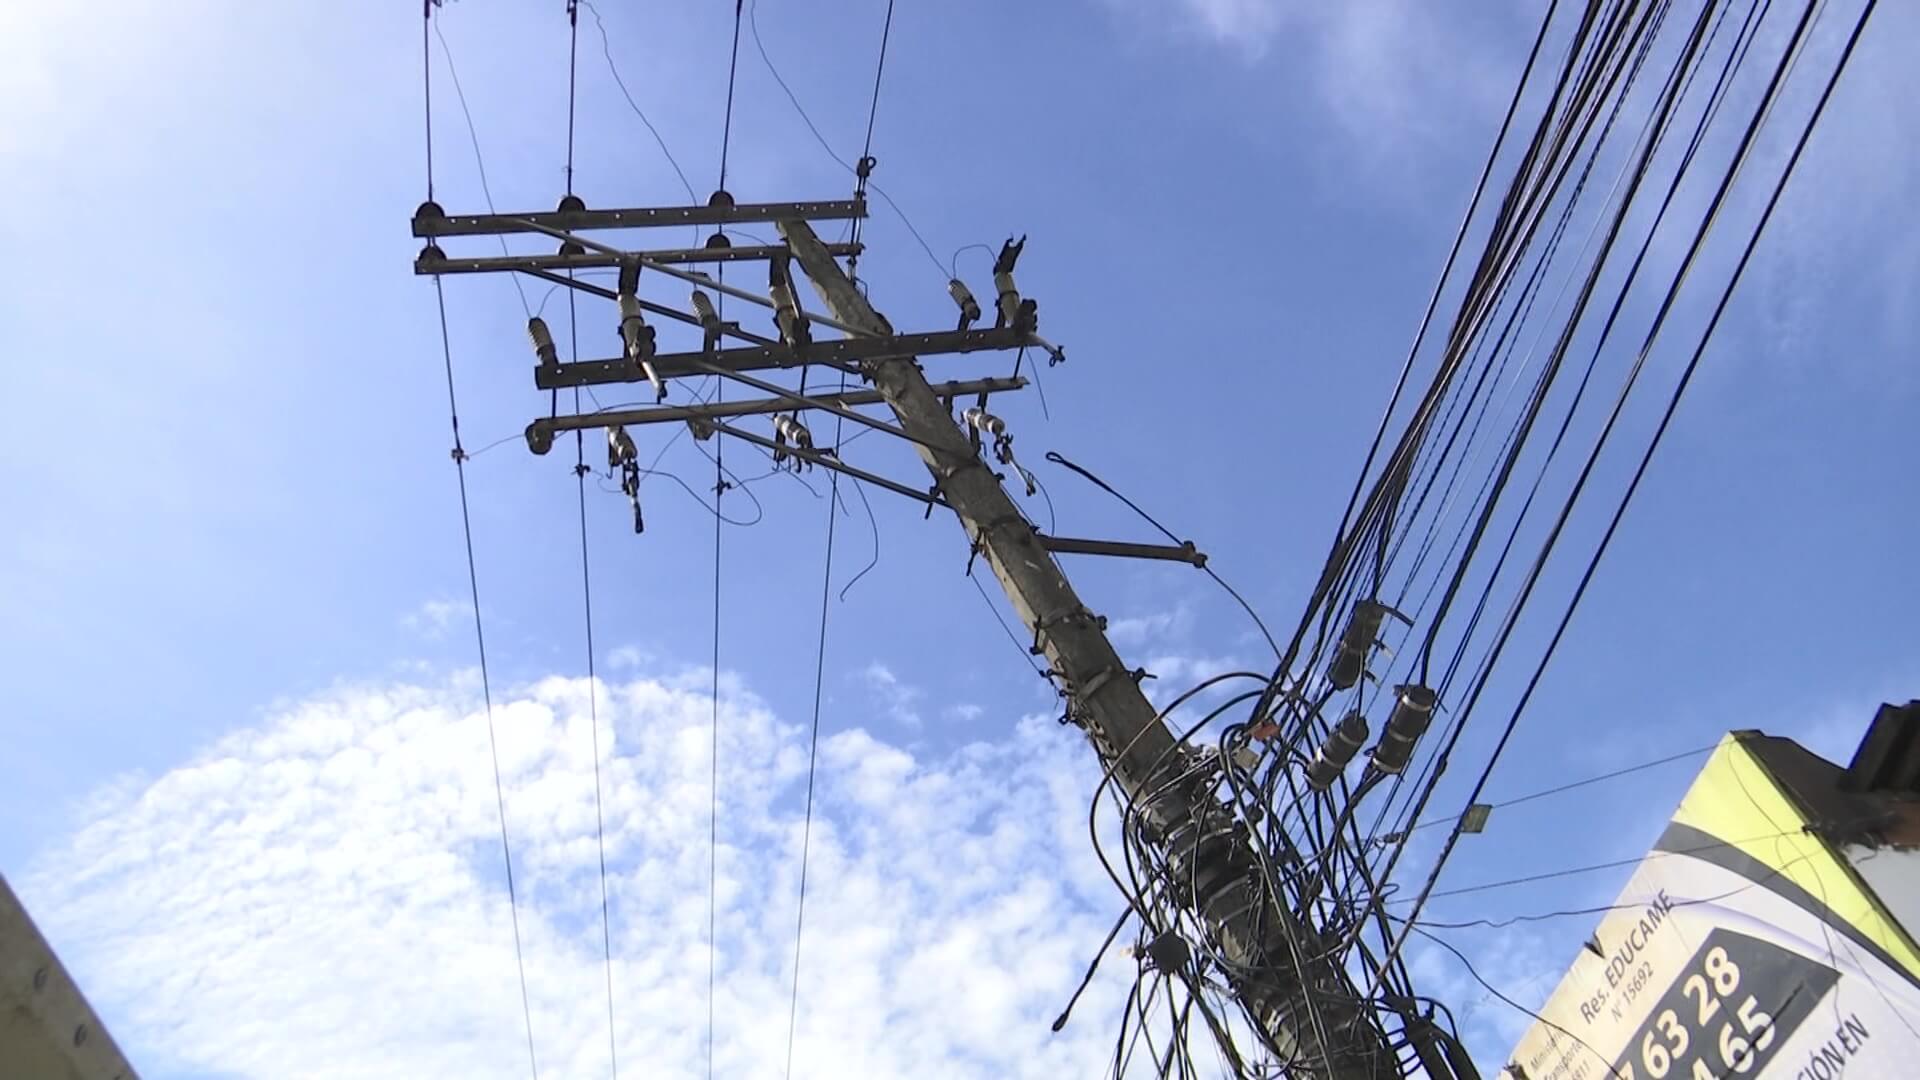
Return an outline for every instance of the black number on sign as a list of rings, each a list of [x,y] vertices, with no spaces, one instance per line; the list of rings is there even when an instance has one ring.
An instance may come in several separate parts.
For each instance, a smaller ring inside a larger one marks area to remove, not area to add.
[[[1687,996],[1698,998],[1698,1023],[1703,1028],[1720,1009],[1720,1003],[1709,990],[1706,979],[1698,973],[1688,976],[1683,985],[1683,993]]]

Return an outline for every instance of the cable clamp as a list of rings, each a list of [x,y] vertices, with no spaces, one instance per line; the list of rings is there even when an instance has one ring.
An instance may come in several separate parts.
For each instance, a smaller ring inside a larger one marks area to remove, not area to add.
[[[1067,623],[1077,623],[1081,625],[1090,625],[1104,631],[1106,624],[1105,618],[1094,614],[1082,604],[1070,609],[1039,618],[1034,628],[1034,637],[1030,652],[1034,655],[1043,655],[1045,642],[1052,628]]]
[[[971,576],[975,559],[984,552],[988,534],[1008,524],[1021,524],[1032,530],[1033,526],[1020,515],[1016,512],[1001,515],[983,524],[975,534],[970,543],[970,553],[967,564],[966,575]]]

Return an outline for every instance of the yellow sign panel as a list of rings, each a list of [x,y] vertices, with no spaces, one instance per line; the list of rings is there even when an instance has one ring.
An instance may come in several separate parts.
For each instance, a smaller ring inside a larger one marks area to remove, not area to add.
[[[1920,1076],[1920,949],[1822,839],[1741,736],[1729,736],[1709,760],[1647,859],[1642,862],[1595,935],[1600,951],[1583,950],[1501,1071],[1504,1080],[1838,1080],[1909,1080]]]

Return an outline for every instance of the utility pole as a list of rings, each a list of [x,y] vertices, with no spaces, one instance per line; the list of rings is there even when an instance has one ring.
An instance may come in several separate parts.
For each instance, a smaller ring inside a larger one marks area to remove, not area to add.
[[[610,468],[637,469],[627,426],[685,421],[698,439],[732,437],[759,444],[776,457],[826,467],[958,515],[976,557],[993,572],[1068,704],[1067,718],[1081,728],[1138,816],[1137,831],[1158,851],[1179,885],[1169,890],[1205,939],[1194,943],[1136,911],[1157,935],[1148,962],[1194,991],[1202,979],[1225,981],[1285,1074],[1319,1080],[1393,1080],[1419,1072],[1443,1080],[1472,1073],[1409,1004],[1385,1003],[1403,1021],[1392,1037],[1346,967],[1346,942],[1274,893],[1246,824],[1212,793],[1218,762],[1174,736],[1104,633],[1104,621],[1083,604],[1053,556],[1079,554],[1205,562],[1192,545],[1162,546],[1046,536],[1021,513],[988,456],[1023,476],[1001,422],[985,410],[991,395],[1024,387],[1021,377],[929,383],[918,357],[1038,347],[1057,359],[1063,354],[1038,334],[1034,302],[1020,297],[1011,272],[1021,247],[1009,241],[995,267],[994,327],[974,329],[982,308],[958,280],[950,286],[962,317],[956,330],[899,335],[858,290],[836,259],[859,254],[859,244],[824,244],[808,222],[864,217],[865,201],[738,205],[718,191],[706,206],[590,212],[573,196],[552,213],[450,217],[430,201],[415,212],[413,232],[428,242],[414,268],[421,275],[500,271],[522,273],[617,303],[624,354],[610,359],[561,362],[544,322],[530,319],[536,386],[544,390],[609,383],[651,383],[661,400],[656,407],[537,419],[526,430],[530,450],[546,454],[560,431],[607,428]],[[933,480],[925,490],[866,472],[815,445],[799,416],[821,410],[912,442]],[[717,230],[703,247],[629,252],[580,235],[589,230],[732,224],[775,222],[786,244],[735,247]],[[450,258],[437,244],[441,237],[539,233],[562,242],[555,255]],[[690,376],[721,376],[769,396],[724,404],[666,403],[669,385]],[[753,374],[797,369],[818,364],[858,378],[872,387],[809,395]],[[706,262],[766,263],[769,283],[766,295],[732,286],[682,266]],[[710,291],[771,309],[777,336],[763,336],[719,317]],[[648,314],[701,329],[704,343],[698,352],[658,351]],[[637,295],[642,274],[691,286],[691,312]],[[795,294],[789,268],[796,261],[827,308],[826,315],[806,311]],[[574,270],[617,267],[622,281],[616,291],[575,279]],[[772,438],[735,425],[771,415]],[[884,403],[893,422],[856,410]],[[953,411],[963,398],[975,402],[958,424]],[[641,529],[637,481],[628,490]],[[845,335],[814,340],[821,326]]]
[[[916,448],[980,556],[987,562],[1071,702],[1070,713],[1130,797],[1143,803],[1150,831],[1159,835],[1181,877],[1192,880],[1197,911],[1233,968],[1226,975],[1274,1048],[1302,1074],[1340,1080],[1398,1076],[1392,1056],[1350,1003],[1354,990],[1307,928],[1254,889],[1253,856],[1230,811],[1177,779],[1191,762],[1104,634],[1104,622],[1084,605],[1026,517],[935,395],[912,356],[862,365],[905,431],[917,437]],[[832,315],[873,335],[890,335],[893,329],[856,289],[805,221],[781,221],[780,230]]]

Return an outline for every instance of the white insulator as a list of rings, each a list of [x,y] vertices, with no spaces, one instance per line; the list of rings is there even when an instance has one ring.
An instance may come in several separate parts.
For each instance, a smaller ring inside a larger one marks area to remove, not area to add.
[[[613,467],[637,460],[637,449],[631,436],[622,426],[614,425],[607,430],[609,453],[609,466]]]
[[[798,315],[798,305],[790,288],[783,282],[770,287],[770,297],[778,310],[794,315]]]
[[[1004,421],[975,405],[964,410],[963,417],[968,425],[986,434],[997,437],[1004,436],[1006,427]]]
[[[965,318],[969,321],[976,320],[980,317],[981,310],[976,299],[965,284],[958,277],[949,280],[948,291]]]
[[[628,359],[643,364],[655,354],[654,335],[646,323],[637,296],[630,293],[621,293],[617,299],[621,318],[620,329]]]
[[[558,363],[556,346],[548,327],[540,317],[534,316],[529,319],[527,330],[535,352],[542,365],[554,365]]]
[[[1021,297],[1014,283],[1011,272],[1004,271],[995,274],[994,278],[997,292],[996,309],[1000,325],[1012,325],[1016,322],[1021,303]]]
[[[783,415],[775,415],[774,424],[777,433],[786,440],[796,446],[811,448],[812,444],[810,431],[794,417]]]

